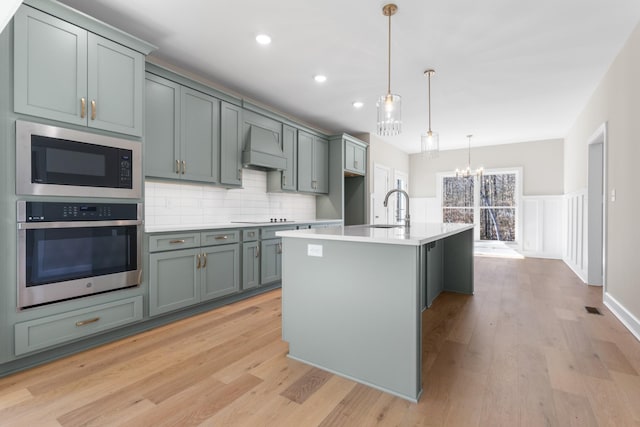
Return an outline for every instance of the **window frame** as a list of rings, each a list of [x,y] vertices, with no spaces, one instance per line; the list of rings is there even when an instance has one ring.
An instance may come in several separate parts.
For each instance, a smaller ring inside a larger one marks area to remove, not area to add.
[[[523,196],[522,191],[523,171],[523,167],[509,167],[507,168],[495,168],[485,169],[482,175],[503,174],[507,174],[512,173],[516,175],[515,204],[515,240],[512,242],[503,242],[506,244],[517,246],[519,249],[522,245],[521,239],[522,233],[522,200]],[[474,241],[480,241],[480,227],[475,225],[479,225],[480,215],[480,186],[477,181],[477,177],[474,176],[474,205],[473,210],[474,220]],[[436,186],[436,201],[439,208],[439,221],[443,222],[443,193],[443,179],[446,177],[455,177],[455,170],[448,172],[441,172],[436,174],[437,185]],[[497,242],[494,240],[484,240],[481,242]]]

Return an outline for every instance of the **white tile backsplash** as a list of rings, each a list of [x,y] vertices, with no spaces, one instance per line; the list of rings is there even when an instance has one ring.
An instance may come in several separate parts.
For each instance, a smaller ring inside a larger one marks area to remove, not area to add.
[[[206,224],[236,221],[262,221],[271,218],[282,218],[299,221],[316,219],[315,196],[291,193],[267,193],[267,172],[243,169],[243,189],[227,189],[201,184],[145,180],[145,221],[147,225],[181,225]]]

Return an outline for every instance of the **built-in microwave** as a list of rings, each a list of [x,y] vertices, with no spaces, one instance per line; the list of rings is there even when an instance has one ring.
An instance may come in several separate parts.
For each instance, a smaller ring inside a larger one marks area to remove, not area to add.
[[[16,194],[21,195],[71,196],[129,198],[140,198],[142,193],[141,142],[18,120],[16,124]]]

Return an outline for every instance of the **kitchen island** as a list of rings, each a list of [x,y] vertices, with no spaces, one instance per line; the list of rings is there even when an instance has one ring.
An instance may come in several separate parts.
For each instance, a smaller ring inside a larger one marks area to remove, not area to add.
[[[473,225],[459,224],[425,223],[409,227],[365,225],[278,232],[283,244],[282,297],[283,339],[289,343],[289,357],[415,402],[419,399],[422,389],[421,357],[422,349],[422,312],[442,290],[468,294],[473,294]]]

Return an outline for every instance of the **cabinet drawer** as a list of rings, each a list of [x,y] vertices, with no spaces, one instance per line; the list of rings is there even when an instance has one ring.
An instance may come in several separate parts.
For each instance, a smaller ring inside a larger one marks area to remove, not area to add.
[[[298,226],[291,225],[287,225],[289,226],[278,226],[266,227],[261,229],[261,237],[262,239],[266,239],[277,238],[276,233],[276,232],[280,231],[289,230],[296,230]]]
[[[254,241],[258,240],[259,236],[259,229],[257,228],[251,228],[247,229],[243,229],[242,232],[242,241],[245,242]]]
[[[223,244],[236,243],[240,241],[239,234],[240,236],[240,230],[221,230],[217,231],[201,232],[201,246],[219,245]]]
[[[19,355],[42,349],[76,339],[141,320],[143,316],[142,301],[142,295],[130,298],[61,314],[15,324],[15,354]]]
[[[173,233],[175,234],[151,235],[149,238],[149,252],[153,252],[169,250],[191,248],[200,246],[200,233]]]

